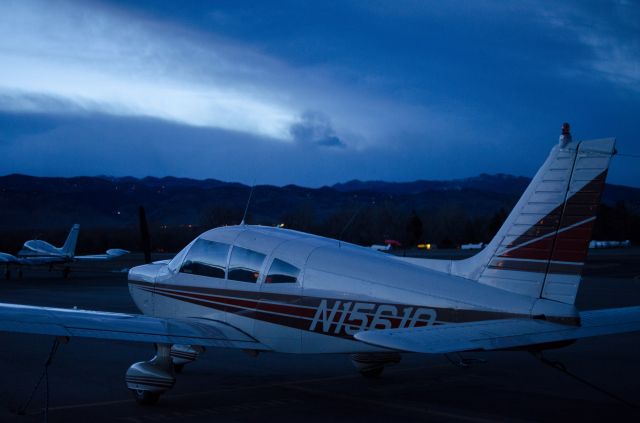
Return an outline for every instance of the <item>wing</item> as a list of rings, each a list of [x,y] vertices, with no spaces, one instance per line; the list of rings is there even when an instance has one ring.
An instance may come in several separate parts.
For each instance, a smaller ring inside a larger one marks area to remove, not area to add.
[[[106,251],[106,254],[85,255],[79,256],[74,256],[74,260],[79,261],[101,261],[110,260],[121,256],[129,253],[129,251],[120,249],[110,249]]]
[[[219,321],[198,318],[182,319],[167,319],[131,314],[39,307],[0,303],[0,331],[52,335],[56,336],[97,338],[130,341],[236,348],[259,350],[269,349],[250,336],[236,328]]]
[[[640,306],[632,307],[581,312],[581,326],[575,327],[534,319],[504,319],[413,328],[364,331],[356,334],[355,338],[363,342],[377,346],[397,350],[426,353],[444,353],[475,350],[493,350],[514,348],[540,344],[557,342],[589,337],[636,331],[640,330]]]

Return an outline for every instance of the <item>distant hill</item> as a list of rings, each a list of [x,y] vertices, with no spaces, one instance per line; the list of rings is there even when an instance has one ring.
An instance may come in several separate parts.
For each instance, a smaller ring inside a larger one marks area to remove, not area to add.
[[[502,174],[490,175],[486,174],[482,174],[476,177],[462,179],[448,180],[419,180],[411,182],[362,181],[358,180],[354,180],[333,185],[332,188],[342,192],[354,192],[363,191],[394,194],[418,194],[427,191],[445,191],[469,189],[480,191],[496,192],[506,194],[518,194],[524,191],[531,178]]]
[[[283,222],[289,227],[363,243],[378,242],[385,237],[403,238],[407,220],[415,210],[424,223],[423,239],[451,239],[467,242],[486,239],[501,219],[513,206],[529,182],[528,178],[501,174],[493,175],[483,174],[472,178],[444,181],[423,180],[411,182],[353,181],[320,188],[309,188],[292,185],[280,187],[264,185],[255,187],[249,211],[247,223],[276,224]],[[84,234],[92,228],[99,229],[102,240],[95,245],[108,245],[107,240],[120,230],[122,239],[136,236],[138,206],[144,205],[152,229],[159,231],[156,241],[171,229],[190,228],[195,232],[220,225],[240,223],[251,187],[212,179],[200,180],[170,177],[74,177],[70,178],[40,177],[13,174],[0,177],[0,231],[6,239],[11,238],[10,247],[16,248],[17,240],[54,232],[62,236],[73,223],[81,223]],[[640,214],[640,189],[608,184],[602,200],[611,207],[623,205],[625,212]],[[0,237],[0,251],[6,251],[8,245]],[[167,242],[176,236],[166,235]]]

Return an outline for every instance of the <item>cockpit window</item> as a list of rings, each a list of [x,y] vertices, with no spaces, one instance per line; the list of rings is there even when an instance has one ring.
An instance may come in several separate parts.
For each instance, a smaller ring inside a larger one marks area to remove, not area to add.
[[[168,267],[170,271],[174,273],[178,271],[187,253],[188,252],[195,241],[193,241],[190,243],[184,248],[169,262]]]
[[[286,262],[279,259],[275,258],[272,263],[264,283],[296,283],[300,272],[300,269]]]
[[[256,283],[259,277],[259,272],[266,255],[258,253],[258,252],[235,246],[232,251],[229,266],[228,279],[238,281]]]
[[[225,278],[225,272],[227,257],[230,246],[227,244],[202,239],[198,239],[189,250],[179,272],[218,278]]]

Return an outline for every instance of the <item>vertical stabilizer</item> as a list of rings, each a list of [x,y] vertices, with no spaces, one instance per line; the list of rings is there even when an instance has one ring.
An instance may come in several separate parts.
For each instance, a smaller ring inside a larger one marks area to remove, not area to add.
[[[610,160],[615,151],[615,139],[611,138],[572,143],[570,136],[561,138],[560,143],[556,145],[490,244],[479,254],[468,259],[451,263],[451,273],[473,279],[479,282],[516,293],[573,304],[577,293],[601,194],[603,190]]]
[[[71,229],[67,238],[63,246],[59,249],[61,253],[69,257],[73,257],[75,254],[75,250],[78,236],[80,228],[80,224],[74,224]]]

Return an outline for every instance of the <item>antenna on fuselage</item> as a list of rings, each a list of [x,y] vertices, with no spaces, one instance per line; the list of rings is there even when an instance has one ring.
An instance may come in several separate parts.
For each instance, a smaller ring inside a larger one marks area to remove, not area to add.
[[[373,200],[369,203],[361,204],[355,211],[349,220],[345,225],[339,235],[337,239],[342,242],[343,240],[343,236],[365,207],[375,205],[375,200]],[[357,197],[356,195],[354,198]]]
[[[242,220],[240,224],[241,225],[245,225],[245,221],[247,216],[250,203],[255,186],[255,182],[254,182],[251,187],[249,195],[245,208]]]

